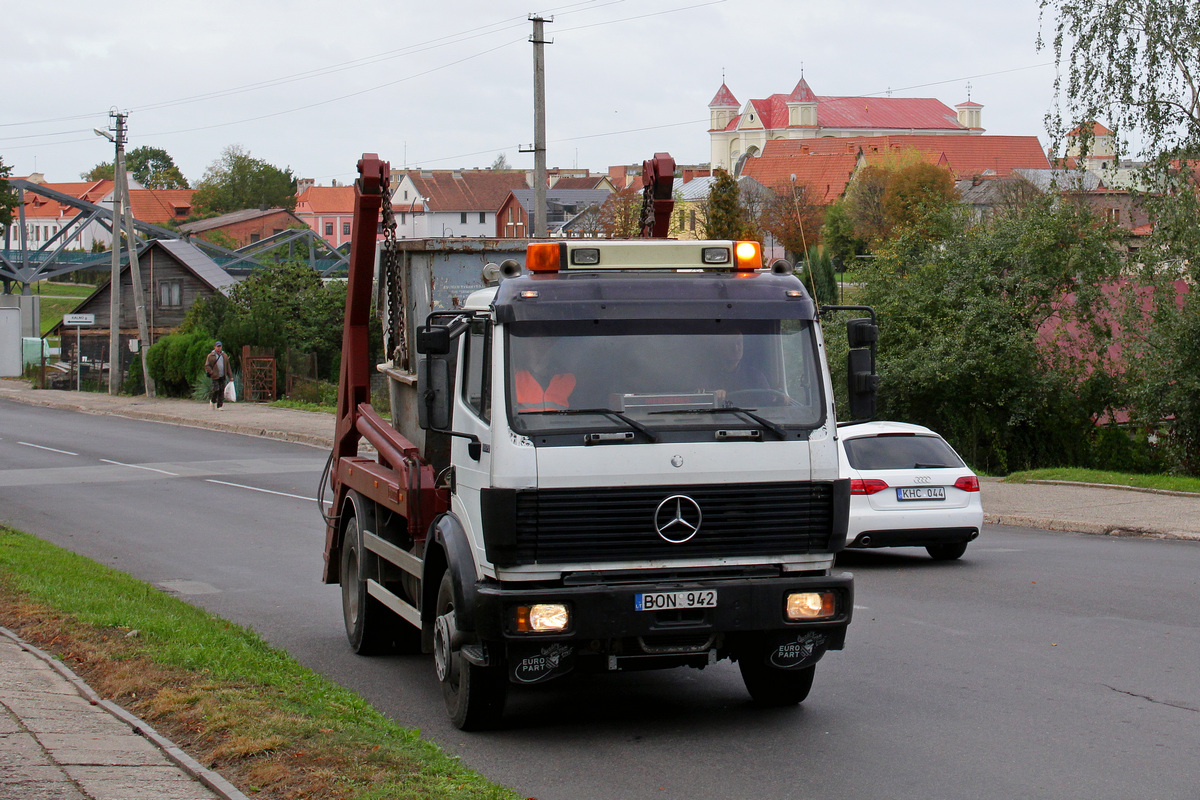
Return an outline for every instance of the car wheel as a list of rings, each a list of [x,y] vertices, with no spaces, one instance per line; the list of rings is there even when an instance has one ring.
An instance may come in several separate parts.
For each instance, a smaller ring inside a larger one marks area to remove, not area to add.
[[[815,664],[801,669],[789,670],[779,669],[767,664],[760,654],[753,656],[739,658],[739,666],[744,683],[755,704],[761,707],[779,707],[799,704],[807,698],[813,682],[815,673]]]
[[[931,558],[936,561],[942,561],[955,560],[961,557],[965,552],[967,548],[967,543],[963,542],[962,543],[931,545],[927,546],[926,548]]]
[[[458,634],[455,619],[453,582],[448,570],[443,576],[437,595],[434,637],[434,657],[437,676],[441,684],[446,707],[453,724],[461,730],[478,730],[494,727],[502,716],[508,688],[508,677],[502,664],[494,664],[484,667],[472,664],[464,658],[456,640]]]

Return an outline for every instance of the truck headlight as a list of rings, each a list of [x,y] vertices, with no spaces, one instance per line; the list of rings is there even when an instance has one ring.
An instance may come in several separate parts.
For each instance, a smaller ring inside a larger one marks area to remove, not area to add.
[[[567,604],[536,604],[527,606],[518,606],[516,610],[516,631],[526,633],[548,633],[565,631],[568,627],[570,619]]]
[[[785,611],[788,620],[812,620],[827,619],[836,616],[836,601],[834,592],[828,591],[820,592],[797,592],[788,594],[786,598]]]

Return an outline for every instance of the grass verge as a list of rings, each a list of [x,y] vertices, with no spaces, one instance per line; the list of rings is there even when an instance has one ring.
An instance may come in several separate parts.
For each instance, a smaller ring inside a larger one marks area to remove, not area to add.
[[[121,573],[24,533],[0,525],[0,623],[58,657],[100,693],[147,721],[202,763],[216,770],[251,797],[374,800],[382,798],[480,800],[511,800],[518,796],[469,770],[413,731],[394,724],[356,695],[302,666],[254,634]]]
[[[1200,478],[1193,477],[1150,474],[1146,475],[1074,468],[1056,468],[1032,470],[1012,473],[1005,478],[1005,482],[1014,482],[1019,483],[1040,480],[1051,480],[1113,485],[1171,491],[1200,493]]]

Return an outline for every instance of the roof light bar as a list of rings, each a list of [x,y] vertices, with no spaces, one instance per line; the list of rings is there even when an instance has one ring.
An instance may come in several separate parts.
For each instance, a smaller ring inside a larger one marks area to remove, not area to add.
[[[566,246],[558,243],[532,243],[527,246],[526,255],[526,266],[531,272],[540,273],[558,272],[563,266],[563,256]]]
[[[752,241],[738,241],[735,246],[736,264],[734,268],[738,271],[744,271],[759,270],[763,268],[763,263],[760,243]]]

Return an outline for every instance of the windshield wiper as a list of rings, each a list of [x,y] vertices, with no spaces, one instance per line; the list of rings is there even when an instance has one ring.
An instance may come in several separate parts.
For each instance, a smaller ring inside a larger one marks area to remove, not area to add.
[[[951,465],[943,464],[925,463],[921,463],[919,462],[914,464],[913,469],[940,468],[951,468]]]
[[[651,430],[639,422],[616,410],[605,408],[594,408],[582,409],[568,408],[566,409],[553,409],[540,411],[535,413],[551,415],[584,415],[589,414],[606,416],[616,419],[642,434],[652,442],[658,442],[658,436]]]
[[[756,409],[749,409],[733,406],[722,407],[700,408],[656,411],[650,411],[649,414],[704,414],[708,415],[726,412],[741,414],[770,431],[778,438],[782,440],[788,438],[788,432],[782,426],[755,413]]]

